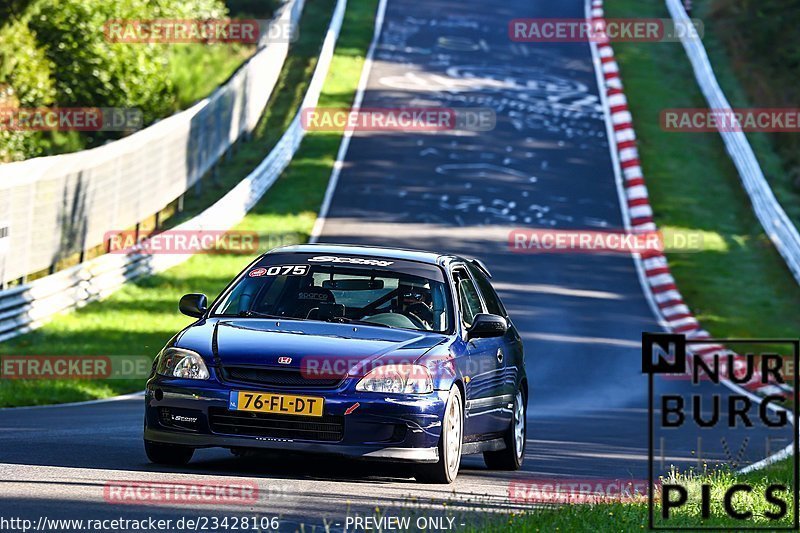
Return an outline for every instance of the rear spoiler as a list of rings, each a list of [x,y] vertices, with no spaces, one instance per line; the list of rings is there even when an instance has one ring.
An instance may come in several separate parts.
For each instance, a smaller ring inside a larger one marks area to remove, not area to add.
[[[489,278],[492,278],[492,275],[486,266],[481,260],[475,258],[471,258],[470,257],[469,262],[475,266],[481,271]]]

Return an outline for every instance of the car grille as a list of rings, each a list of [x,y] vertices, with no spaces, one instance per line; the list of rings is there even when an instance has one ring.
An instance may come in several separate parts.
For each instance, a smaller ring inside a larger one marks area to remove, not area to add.
[[[342,380],[344,376],[339,377],[335,376],[330,377],[310,378],[306,376],[298,369],[251,368],[247,367],[222,367],[222,375],[225,381],[282,387],[307,388],[329,388],[336,387]]]
[[[343,438],[344,430],[344,416],[325,415],[321,417],[297,416],[290,417],[265,413],[230,411],[223,408],[209,408],[209,423],[212,432],[220,434],[243,436],[277,438],[299,440],[326,441],[330,442],[339,441]]]

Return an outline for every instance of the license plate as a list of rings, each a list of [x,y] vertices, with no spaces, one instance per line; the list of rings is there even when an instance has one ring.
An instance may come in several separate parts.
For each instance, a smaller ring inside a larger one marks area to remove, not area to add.
[[[230,391],[229,410],[241,411],[260,412],[287,415],[298,415],[319,417],[323,416],[324,398],[316,397],[242,391]]]

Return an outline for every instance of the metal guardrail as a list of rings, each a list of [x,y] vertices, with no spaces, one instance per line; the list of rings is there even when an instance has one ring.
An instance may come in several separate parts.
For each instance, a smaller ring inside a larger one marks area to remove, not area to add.
[[[192,256],[179,254],[165,254],[155,255],[136,253],[128,255],[107,254],[19,287],[0,292],[0,342],[29,331],[43,324],[58,313],[81,307],[110,294],[130,280],[165,270],[186,260]],[[305,135],[301,122],[300,109],[316,106],[331,62],[345,12],[347,0],[338,0],[316,67],[305,96],[293,120],[276,145],[263,161],[251,173],[213,205],[195,217],[178,226],[173,230],[226,230],[237,224],[268,190],[288,165]]]
[[[128,229],[159,212],[201,179],[242,134],[249,133],[255,128],[276,84],[289,49],[288,34],[295,33],[305,0],[288,0],[278,11],[260,38],[258,51],[223,85],[189,109],[175,114],[127,137],[96,148],[68,154],[44,157],[0,165],[0,286],[34,273],[53,268],[57,262],[103,244],[106,232]],[[269,39],[276,34],[287,36],[280,39]]]
[[[800,234],[777,200],[762,171],[744,132],[738,131],[719,131],[726,149],[739,173],[741,180],[753,206],[756,215],[765,231],[785,261],[795,278],[800,284]],[[716,79],[705,49],[701,40],[690,35],[682,35],[681,42],[691,63],[699,86],[707,101],[710,109],[723,111],[726,116],[732,116],[731,107]],[[666,0],[667,7],[675,23],[687,25],[691,23],[680,0]]]

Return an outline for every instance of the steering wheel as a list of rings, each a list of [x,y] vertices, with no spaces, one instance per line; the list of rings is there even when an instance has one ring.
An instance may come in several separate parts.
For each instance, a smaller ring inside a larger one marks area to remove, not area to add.
[[[418,302],[409,305],[405,310],[405,314],[412,316],[418,321],[422,322],[423,326],[428,330],[432,329],[431,325],[434,317],[432,311],[424,303]]]
[[[426,322],[413,313],[412,312],[400,313],[406,317],[419,329],[426,330],[431,330],[430,326],[428,326]]]

